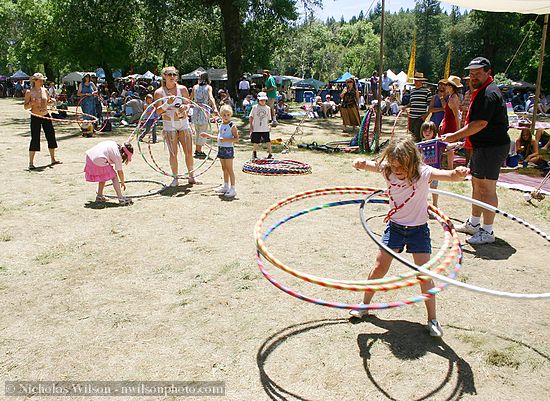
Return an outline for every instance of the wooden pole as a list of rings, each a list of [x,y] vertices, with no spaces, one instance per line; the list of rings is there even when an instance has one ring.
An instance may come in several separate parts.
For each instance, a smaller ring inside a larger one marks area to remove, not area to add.
[[[544,18],[543,30],[542,35],[541,48],[539,58],[539,62],[537,79],[535,93],[535,100],[533,110],[532,122],[531,131],[532,135],[535,131],[535,128],[539,103],[539,99],[541,90],[541,86],[543,67],[544,58],[546,41],[547,31],[549,20],[549,14],[546,14]]]
[[[381,114],[381,91],[382,81],[384,66],[383,62],[384,56],[384,24],[385,4],[385,0],[382,0],[381,3],[380,36],[380,53],[378,78],[379,80],[377,88],[376,123],[375,124],[375,152],[379,152],[379,140],[381,132],[382,115]]]

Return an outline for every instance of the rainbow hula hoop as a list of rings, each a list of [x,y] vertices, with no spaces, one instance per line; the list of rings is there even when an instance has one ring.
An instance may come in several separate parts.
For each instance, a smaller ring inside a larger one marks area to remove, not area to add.
[[[397,307],[407,305],[425,300],[434,296],[447,286],[443,283],[430,289],[427,293],[388,303],[364,304],[351,304],[327,301],[317,298],[313,298],[295,291],[274,279],[265,268],[261,259],[261,255],[258,250],[255,257],[259,268],[264,277],[276,287],[288,294],[304,301],[319,305],[341,309],[353,309],[357,310],[376,309],[384,309]],[[448,276],[455,278],[462,265],[462,250],[458,246],[457,261],[452,272]],[[454,230],[448,219],[442,215],[439,211],[433,212],[442,224],[449,230]],[[315,210],[320,210],[325,207],[340,206],[346,204],[364,202],[364,200],[353,200],[345,202],[333,202],[331,206],[323,205],[323,207],[313,208]],[[273,232],[268,230],[263,236],[264,241]],[[279,222],[273,226],[273,230],[284,223]],[[296,217],[308,213],[304,211],[296,214]]]
[[[111,118],[112,112],[108,112],[108,104],[102,96],[98,94],[86,94],[80,98],[75,109],[77,113],[80,107],[82,110],[81,104],[84,99],[92,97],[98,98],[100,101],[101,107],[105,106],[107,110],[106,114],[101,109],[101,116],[107,115],[103,119],[103,123],[99,129],[94,128],[94,132],[103,132],[108,122]],[[82,129],[82,125],[86,123],[86,124],[91,122],[88,120],[82,120],[85,121],[81,124],[79,123]],[[96,117],[96,122],[100,122],[98,117]]]
[[[189,178],[192,173],[196,178],[207,172],[214,164],[217,159],[217,153],[215,157],[211,157],[212,152],[215,151],[213,138],[210,144],[205,144],[208,148],[208,155],[192,170],[183,174],[179,174],[175,175],[166,171],[158,164],[154,156],[150,141],[143,142],[138,140],[138,149],[142,157],[146,164],[159,174],[180,179],[184,179]],[[158,103],[165,102],[163,105],[167,104],[168,99],[179,99],[183,103],[190,104],[194,107],[200,109],[208,115],[212,114],[209,109],[181,96],[166,96],[156,100],[146,107],[139,119],[137,125],[128,138],[129,142],[141,136],[146,128],[146,125],[150,120]],[[151,160],[149,160],[141,146],[142,142],[147,144],[147,152]],[[162,121],[161,116],[157,116],[153,124],[156,125],[159,120]],[[212,134],[212,125],[209,118],[209,130]],[[148,136],[152,135],[152,126]],[[206,166],[205,170],[198,171]],[[193,134],[193,127],[192,130],[191,137]]]
[[[304,175],[313,173],[311,165],[302,162],[291,160],[263,159],[253,159],[248,161],[243,164],[242,171],[249,174],[264,175],[272,176],[275,175]]]
[[[83,121],[90,123],[94,123],[98,121],[97,117],[92,115],[80,112],[69,110],[62,110],[54,108],[47,108],[48,116],[44,116],[34,113],[29,110],[29,114],[32,116],[44,119],[50,120],[53,122],[72,123],[76,123],[80,125],[80,122]],[[66,119],[54,118],[49,115],[49,113],[57,113],[61,111],[75,115],[87,116],[92,118],[93,120]]]
[[[464,283],[428,270],[421,266],[414,265],[378,240],[368,225],[364,215],[364,208],[369,198],[360,206],[360,214],[361,222],[368,235],[383,249],[395,258],[415,271],[426,275],[441,281],[445,283],[454,285],[461,288],[490,295],[518,299],[541,299],[550,298],[550,293],[530,293],[524,294],[495,290]],[[469,202],[485,209],[504,216],[523,225],[536,233],[543,238],[550,242],[550,237],[545,233],[536,227],[521,219],[506,212],[487,204],[464,196],[440,190],[430,189],[430,192],[451,197]]]
[[[289,203],[317,196],[346,193],[371,194],[374,190],[377,194],[383,191],[365,187],[361,190],[352,189],[348,192],[342,192],[340,188],[334,191],[327,187],[327,191],[322,190],[311,191],[289,197],[267,209],[260,218],[255,227],[254,235],[258,252],[273,265],[289,274],[308,282],[331,288],[353,291],[386,291],[416,284],[423,278],[417,278],[417,272],[410,272],[391,277],[372,280],[338,280],[307,274],[292,268],[278,259],[267,249],[261,233],[263,223],[271,213]],[[282,220],[267,230],[268,233],[288,221],[307,213],[324,208],[353,203],[362,203],[360,201],[352,201],[334,202],[326,205],[314,207],[294,214]],[[455,232],[449,255],[434,271],[440,272],[450,265],[460,246],[458,236]],[[424,265],[429,268],[436,262],[442,258],[449,245],[451,234],[446,232],[444,244],[433,258]],[[388,202],[384,199],[383,204]],[[400,281],[404,282],[394,284]]]

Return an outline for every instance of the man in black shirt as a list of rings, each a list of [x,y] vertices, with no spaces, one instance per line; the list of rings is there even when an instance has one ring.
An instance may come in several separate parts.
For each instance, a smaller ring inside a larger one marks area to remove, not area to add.
[[[473,149],[470,165],[472,180],[472,198],[496,207],[498,203],[496,184],[501,167],[509,152],[510,146],[510,138],[507,133],[508,127],[508,120],[506,106],[502,94],[497,86],[493,81],[490,61],[483,57],[476,57],[470,62],[468,67],[471,85],[474,90],[465,126],[456,132],[445,135],[442,139],[449,142],[454,142],[469,136]],[[473,235],[466,241],[473,245],[478,245],[495,242],[493,227],[495,213],[476,205],[472,204],[471,215],[465,223],[456,227],[457,231]],[[480,226],[482,214],[484,223]]]

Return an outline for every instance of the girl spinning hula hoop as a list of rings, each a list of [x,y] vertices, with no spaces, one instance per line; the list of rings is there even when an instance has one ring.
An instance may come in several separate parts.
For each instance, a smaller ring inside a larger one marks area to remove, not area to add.
[[[406,248],[407,252],[412,254],[415,265],[422,265],[430,260],[431,250],[430,234],[427,222],[428,218],[428,208],[427,197],[429,189],[429,182],[434,179],[446,181],[462,181],[470,171],[464,167],[458,167],[453,170],[440,170],[423,164],[421,156],[414,142],[410,139],[402,139],[390,143],[381,155],[379,161],[370,161],[363,159],[356,159],[353,163],[353,167],[359,170],[381,173],[387,182],[388,192],[391,208],[385,220],[388,223],[381,242],[396,252],[401,252]],[[393,259],[391,254],[383,250],[379,250],[374,266],[369,275],[369,279],[380,278],[386,275]],[[427,328],[431,336],[441,337],[443,333],[436,316],[435,298],[425,300],[428,318]],[[420,283],[421,289],[424,294],[435,285],[431,279]],[[369,313],[366,311],[356,310],[350,312],[352,316],[361,318]],[[363,304],[369,304],[374,294],[366,292],[363,298]]]

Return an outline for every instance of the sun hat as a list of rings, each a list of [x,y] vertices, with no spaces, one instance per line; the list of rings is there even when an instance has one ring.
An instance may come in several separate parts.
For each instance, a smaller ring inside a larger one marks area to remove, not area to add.
[[[467,67],[463,68],[466,69],[474,69],[486,67],[491,67],[491,63],[490,62],[487,58],[481,57],[477,57],[473,59],[472,59]]]
[[[446,79],[442,80],[444,84],[449,84],[455,87],[456,88],[461,88],[463,87],[460,77],[452,75],[451,75]]]
[[[268,100],[267,94],[264,92],[259,92],[257,98],[259,100]]]
[[[48,79],[41,73],[36,73],[32,75],[31,80],[31,81],[40,80],[45,81]]]
[[[426,77],[425,79],[423,73],[419,72],[415,72],[413,79],[415,80],[419,80],[424,81],[428,79]]]

